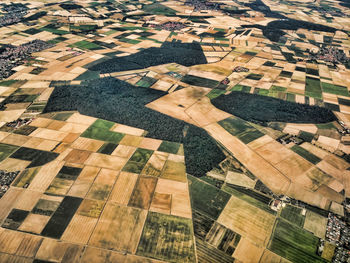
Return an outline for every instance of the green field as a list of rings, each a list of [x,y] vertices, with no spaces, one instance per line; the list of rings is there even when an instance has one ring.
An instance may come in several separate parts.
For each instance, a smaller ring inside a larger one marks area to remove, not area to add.
[[[136,83],[136,86],[147,88],[151,87],[156,81],[157,83],[157,79],[152,78],[145,76]]]
[[[210,91],[206,96],[210,99],[216,98],[217,97],[225,93],[226,91],[227,90],[214,89]]]
[[[18,146],[10,145],[1,143],[0,146],[0,161],[3,161],[5,159],[19,148]]]
[[[178,153],[179,147],[180,149],[180,144],[178,143],[173,142],[163,141],[159,147],[158,150],[159,151],[175,154]]]
[[[141,173],[141,172],[149,159],[153,153],[153,151],[151,150],[146,149],[138,148],[134,153],[126,164],[123,168],[123,171],[135,173]]]
[[[297,145],[295,145],[290,149],[292,150],[299,155],[310,162],[316,165],[318,163],[322,160],[321,159],[315,155],[311,153],[305,149]]]
[[[271,243],[269,249],[275,253],[295,263],[316,263],[327,262],[320,257],[316,255],[317,246],[319,241],[319,239],[312,234],[298,227],[293,225],[282,219],[279,219],[276,226]]]
[[[153,212],[149,212],[143,230],[136,254],[143,256],[164,260],[168,262],[195,262],[194,243],[194,237],[192,224],[191,220],[175,216],[160,214]]]
[[[322,99],[322,92],[320,80],[315,78],[307,77],[306,78],[305,95],[311,97],[319,99]]]
[[[103,49],[100,46],[94,43],[84,40],[77,42],[71,45],[68,46],[70,47],[74,47],[82,49],[94,50],[99,49]]]
[[[305,218],[306,217],[301,214],[302,210],[301,208],[295,207],[290,205],[286,205],[288,206],[284,207],[281,213],[281,217],[296,225],[300,227],[303,227],[305,219]]]
[[[203,214],[204,214],[211,218],[216,220],[219,216],[222,211],[230,198],[230,195],[213,186],[203,182],[196,178],[191,176],[188,176],[191,199],[193,209],[197,210]]]
[[[247,144],[252,141],[263,136],[264,136],[264,134],[250,125],[249,123],[237,118],[231,117],[228,118],[223,120],[219,122],[220,125],[231,134],[237,137],[243,142]]]
[[[336,95],[349,96],[349,93],[347,87],[341,86],[336,85],[324,82],[321,82],[321,84],[323,92],[334,94]]]
[[[80,136],[84,137],[99,140],[105,141],[117,144],[124,136],[124,134],[116,132],[110,131],[109,129],[115,124],[112,122],[99,119],[98,119]]]

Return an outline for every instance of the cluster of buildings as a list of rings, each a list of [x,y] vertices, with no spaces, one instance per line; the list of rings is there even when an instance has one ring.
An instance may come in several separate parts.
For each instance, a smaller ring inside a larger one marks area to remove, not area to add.
[[[233,71],[234,72],[249,72],[249,69],[241,66],[238,66],[234,68]]]
[[[189,0],[185,2],[185,5],[189,6],[193,6],[194,7],[194,11],[209,10],[220,10],[220,6],[218,3],[206,1],[194,0]]]
[[[332,262],[338,263],[343,262],[350,262],[350,229],[346,222],[342,220],[337,216],[329,212],[326,233],[326,240],[336,245],[336,247]]]
[[[286,145],[292,142],[297,145],[299,145],[304,142],[302,139],[294,135],[290,134],[286,134],[276,139],[278,142],[284,145]]]
[[[1,170],[0,171],[0,198],[4,195],[9,188],[11,184],[19,173],[19,171],[13,172],[8,172]]]
[[[5,15],[1,17],[0,18],[0,27],[6,26],[14,24],[19,23],[27,13],[28,12],[24,11],[22,12],[13,12]]]
[[[31,53],[35,52],[39,52],[45,49],[52,47],[53,45],[41,40],[35,40],[19,46],[9,46],[5,47],[3,51],[0,55],[0,79],[8,78],[9,76],[13,74],[13,68],[22,64],[24,60],[28,58]]]
[[[19,119],[7,123],[6,126],[9,127],[16,129],[17,129],[23,126],[27,125],[31,123],[33,119],[31,118],[27,118],[23,119],[19,118]]]
[[[20,22],[27,13],[27,9],[28,9],[25,5],[21,4],[12,4],[8,5],[4,5],[1,10],[8,13],[1,17],[0,18],[0,27],[5,26],[11,25],[16,23]]]
[[[344,64],[348,62],[350,60],[346,55],[344,51],[334,47],[329,46],[327,47],[323,47],[318,50],[318,52],[312,52],[311,50],[309,57],[310,60],[322,60],[326,62],[331,63],[334,65],[339,64]]]
[[[154,28],[161,29],[169,31],[176,31],[180,30],[187,27],[186,26],[186,25],[180,22],[173,22],[169,21],[169,22],[164,23],[160,25],[151,24],[150,27]]]

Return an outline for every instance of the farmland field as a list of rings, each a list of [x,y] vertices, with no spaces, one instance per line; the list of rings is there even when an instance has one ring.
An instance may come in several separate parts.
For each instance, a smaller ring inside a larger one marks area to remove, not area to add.
[[[137,254],[171,262],[193,262],[195,257],[194,250],[194,244],[192,223],[191,220],[179,217],[159,214],[154,212],[149,212],[143,231],[137,251]]]
[[[322,258],[316,255],[316,251],[319,239],[310,233],[281,219],[277,221],[276,228],[270,245],[270,249],[277,254],[293,262],[297,263],[301,262],[305,263],[320,262],[325,262]]]
[[[224,208],[226,204],[230,199],[230,195],[220,190],[215,187],[201,181],[193,177],[189,177],[190,183],[189,181],[189,186],[191,198],[191,201],[193,209],[197,210],[213,219],[217,219]]]
[[[284,207],[281,213],[281,217],[287,220],[291,223],[296,225],[300,227],[303,227],[305,219],[305,216],[302,215],[302,209],[300,208],[289,205],[285,206],[287,207]]]

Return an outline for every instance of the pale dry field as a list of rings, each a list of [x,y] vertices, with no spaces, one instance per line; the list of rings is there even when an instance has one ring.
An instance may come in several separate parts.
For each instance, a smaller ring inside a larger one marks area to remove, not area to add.
[[[220,215],[217,221],[221,224],[235,232],[245,237],[255,244],[260,247],[266,246],[268,242],[273,229],[274,222],[276,218],[275,216],[256,207],[251,205],[244,201],[233,196],[232,195],[229,201],[224,209]]]

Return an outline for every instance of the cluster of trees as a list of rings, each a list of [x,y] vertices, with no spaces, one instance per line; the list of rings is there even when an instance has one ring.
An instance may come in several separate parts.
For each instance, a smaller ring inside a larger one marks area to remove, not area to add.
[[[308,123],[324,123],[336,120],[335,116],[331,110],[317,106],[313,106],[286,101],[270,97],[240,92],[232,92],[227,95],[222,95],[212,100],[213,105],[222,110],[237,116],[248,121],[263,123],[272,122],[272,121],[281,122]]]
[[[182,143],[184,144],[186,167],[188,173],[197,176],[203,176],[208,171],[221,162],[225,157],[216,143],[204,130],[180,120],[171,117],[145,107],[145,105],[154,100],[167,94],[161,91],[133,86],[125,82],[112,78],[105,78],[89,81],[80,86],[64,86],[56,87],[50,98],[44,111],[47,112],[77,110],[82,114],[104,119],[131,126],[143,129],[148,132],[147,137]]]
[[[99,71],[102,73],[107,73],[131,70],[147,68],[147,67],[170,63],[177,63],[186,66],[190,66],[199,64],[203,64],[207,63],[207,61],[200,44],[198,43],[188,43],[168,42],[164,42],[160,48],[152,47],[131,55],[122,57],[116,57],[93,66],[88,69],[95,71]]]

